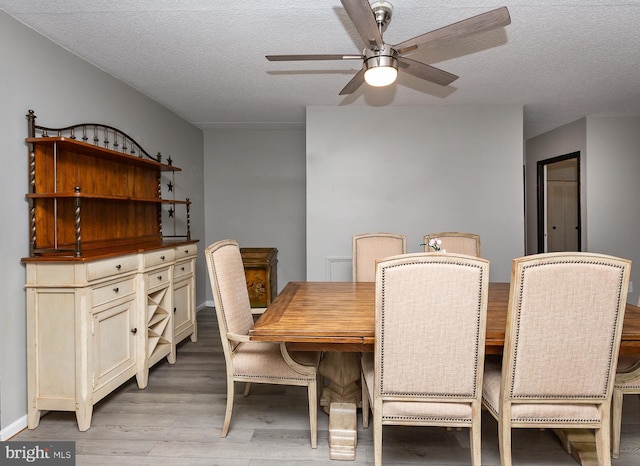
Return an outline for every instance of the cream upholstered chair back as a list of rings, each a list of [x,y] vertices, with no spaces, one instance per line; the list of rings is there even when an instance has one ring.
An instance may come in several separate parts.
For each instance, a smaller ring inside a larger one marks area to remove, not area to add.
[[[405,253],[407,252],[406,241],[406,235],[388,233],[367,233],[353,236],[352,241],[352,277],[354,282],[375,282],[375,262],[379,259]]]
[[[237,343],[229,340],[226,334],[248,335],[250,329],[253,324],[253,320],[242,259],[237,241],[232,240],[226,240],[215,243],[215,247],[206,250],[206,261],[210,271],[212,289],[216,313],[221,334],[224,353],[226,358],[230,357],[230,353]]]
[[[624,315],[631,262],[625,259],[593,253],[547,253],[523,257],[513,260],[505,342],[502,365],[487,360],[484,373],[483,403],[498,422],[501,462],[503,466],[511,466],[511,429],[537,427],[594,429],[599,465],[610,465],[610,412],[613,386]]]
[[[455,253],[468,255],[472,256],[481,257],[481,247],[480,236],[477,234],[461,232],[441,232],[439,233],[433,233],[424,236],[425,252],[430,252],[431,250],[428,244],[430,238],[437,238],[442,241],[441,250],[446,250],[447,253]]]
[[[374,429],[374,457],[376,466],[382,464],[382,425],[402,425],[464,427],[470,428],[470,447],[473,465],[481,466],[481,433],[480,422],[489,274],[489,262],[485,259],[455,254],[414,253],[386,258],[377,262],[375,289],[375,351],[362,355],[363,411],[363,426],[368,427],[369,404],[373,407]]]
[[[604,400],[609,397],[615,372],[622,326],[628,282],[629,262],[621,259],[586,253],[577,254],[552,253],[522,258],[515,261],[510,299],[510,324],[505,343],[505,398],[517,400],[535,399],[584,401]]]
[[[375,392],[383,399],[388,396],[419,400],[448,399],[467,400],[480,399],[484,353],[488,275],[488,262],[461,256],[418,253],[379,261],[376,282],[376,337],[375,341],[376,375]]]

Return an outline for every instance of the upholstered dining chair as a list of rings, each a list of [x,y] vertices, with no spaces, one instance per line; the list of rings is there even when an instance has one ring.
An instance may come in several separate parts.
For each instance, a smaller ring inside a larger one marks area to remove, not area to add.
[[[512,465],[511,428],[574,428],[595,429],[598,465],[610,465],[610,412],[614,378],[624,316],[631,261],[597,253],[538,253],[513,260],[504,349],[502,363],[487,359],[484,376],[483,403],[498,423],[499,445],[501,466]]]
[[[620,446],[622,415],[623,397],[626,394],[635,394],[640,395],[640,358],[636,355],[621,355],[618,359],[618,363],[613,393],[612,402],[611,421],[612,425],[611,430],[612,434],[611,445],[611,450],[613,458],[618,458],[620,453]],[[640,306],[640,298],[637,305]]]
[[[375,261],[382,258],[400,254],[404,254],[407,252],[406,239],[405,235],[390,233],[368,233],[352,236],[352,278],[354,282],[375,282]]]
[[[253,321],[241,254],[237,242],[233,240],[222,240],[212,244],[205,249],[205,254],[226,365],[227,385],[227,399],[225,417],[221,433],[221,437],[226,437],[229,431],[235,394],[234,383],[238,382],[306,386],[308,391],[311,444],[312,448],[317,448],[317,369],[320,357],[320,352],[289,352],[284,344],[250,341],[249,334]]]
[[[463,427],[470,428],[470,445],[473,466],[481,466],[481,392],[483,373],[489,274],[489,262],[484,259],[455,254],[413,253],[378,260],[376,270],[375,293],[375,353],[364,353],[361,360],[363,396],[362,400],[363,426],[368,427],[370,406],[373,418],[374,452],[375,465],[382,465],[382,451],[383,425]]]
[[[481,257],[481,245],[480,236],[477,234],[462,232],[442,232],[438,233],[432,233],[424,236],[423,244],[424,243],[425,252],[429,252],[433,250],[428,245],[430,239],[436,238],[442,241],[440,248],[448,253],[455,253],[464,254],[472,256]]]

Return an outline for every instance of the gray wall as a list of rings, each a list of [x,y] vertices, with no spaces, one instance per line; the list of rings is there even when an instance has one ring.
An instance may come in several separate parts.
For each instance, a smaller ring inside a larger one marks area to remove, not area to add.
[[[351,280],[351,237],[356,234],[382,231],[406,234],[409,252],[420,251],[423,235],[440,231],[466,231],[481,234],[482,255],[491,260],[491,280],[510,281],[511,259],[524,254],[523,120],[521,107],[489,107],[388,107],[376,108],[354,107],[311,107],[307,109],[307,280]]]
[[[278,289],[282,289],[288,281],[302,281],[306,280],[305,238],[305,130],[206,130],[205,135],[205,163],[206,245],[222,239],[236,239],[242,247],[276,247],[278,251]],[[208,304],[213,305],[210,287],[207,283]]]
[[[28,255],[28,205],[24,197],[28,190],[27,148],[24,139],[27,134],[26,112],[33,108],[41,125],[60,126],[87,121],[95,121],[120,128],[139,142],[150,153],[162,152],[165,157],[170,156],[183,171],[176,175],[176,198],[189,197],[193,202],[191,216],[192,237],[204,239],[203,174],[203,136],[201,131],[137,91],[45,39],[0,11],[0,54],[2,65],[0,76],[0,154],[4,176],[2,181],[3,223],[0,257],[2,268],[1,293],[3,305],[0,315],[0,431],[3,440],[26,426],[26,336],[24,280],[25,270],[20,259]],[[204,303],[206,274],[203,257],[200,253],[197,268],[197,303]]]
[[[640,144],[640,117],[610,117],[588,116],[586,120],[586,136],[589,167],[587,173],[588,191],[587,222],[589,250],[628,258],[633,261],[632,273],[633,291],[627,300],[634,304],[638,302],[640,282],[640,243],[638,235],[640,231]]]
[[[536,166],[538,161],[577,151],[581,152],[581,190],[582,250],[614,255],[631,259],[634,263],[631,280],[633,291],[629,293],[627,300],[635,304],[638,300],[640,280],[640,245],[636,236],[640,230],[640,218],[638,207],[640,196],[640,185],[637,180],[640,173],[640,117],[614,117],[589,116],[567,125],[526,141],[527,200],[527,254],[537,253],[536,184]]]
[[[588,164],[586,149],[586,118],[576,121],[526,141],[526,161],[525,165],[526,175],[526,236],[527,240],[526,251],[528,255],[538,253],[537,237],[537,163],[540,161],[575,152],[580,152],[581,214],[582,226],[583,224],[581,242],[583,250],[587,251],[588,241],[586,224],[587,216],[587,181],[586,177]]]

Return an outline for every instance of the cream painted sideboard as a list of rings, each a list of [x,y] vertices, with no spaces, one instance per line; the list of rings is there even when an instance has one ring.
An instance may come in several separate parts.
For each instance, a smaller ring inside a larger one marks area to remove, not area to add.
[[[176,345],[186,338],[197,339],[195,312],[195,265],[197,245],[190,235],[190,201],[175,199],[175,174],[182,170],[174,165],[170,156],[165,162],[160,153],[153,157],[127,134],[110,126],[90,123],[54,128],[36,124],[36,115],[31,109],[27,115],[28,127],[29,193],[30,243],[29,257],[22,260],[26,268],[28,371],[28,428],[36,428],[43,410],[75,411],[80,431],[89,430],[94,405],[134,375],[140,388],[147,387],[150,367],[166,358],[171,365],[176,362]],[[163,218],[174,228],[171,235],[167,230]],[[185,209],[186,214],[178,219],[177,208]]]
[[[139,388],[147,386],[149,368],[166,357],[170,363],[176,362],[176,344],[190,336],[193,342],[197,339],[194,299],[195,284],[194,269],[197,246],[193,243],[185,243],[177,246],[92,261],[35,261],[26,263],[28,371],[28,428],[33,429],[38,426],[41,412],[50,410],[75,411],[79,429],[84,431],[90,428],[93,405],[135,375]]]

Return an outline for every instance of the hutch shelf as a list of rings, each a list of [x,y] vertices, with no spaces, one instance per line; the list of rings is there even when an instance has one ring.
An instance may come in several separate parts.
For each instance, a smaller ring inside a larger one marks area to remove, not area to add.
[[[89,123],[60,128],[37,126],[35,113],[31,109],[27,115],[28,125],[29,190],[30,244],[29,257],[22,259],[26,266],[28,370],[28,428],[37,428],[42,410],[74,411],[81,432],[90,428],[93,405],[134,375],[140,388],[147,387],[149,368],[165,357],[172,365],[176,360],[176,344],[188,337],[197,340],[195,313],[195,264],[198,243],[190,235],[190,200],[162,199],[163,174],[171,176],[169,186],[175,186],[175,173],[180,171],[169,159],[163,164],[160,154],[152,157],[128,135],[112,126]],[[163,216],[173,220],[173,234],[163,231]],[[178,208],[184,208],[184,218],[176,220]],[[175,234],[178,223],[184,227],[182,234]]]

